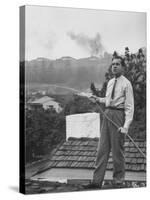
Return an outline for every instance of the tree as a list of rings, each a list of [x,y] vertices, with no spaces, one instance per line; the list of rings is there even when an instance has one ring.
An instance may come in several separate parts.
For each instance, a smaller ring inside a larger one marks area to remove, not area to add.
[[[64,114],[67,115],[80,113],[93,112],[98,112],[98,107],[89,100],[88,98],[76,95],[74,95],[74,96],[66,105],[64,110]]]
[[[65,116],[61,113],[56,113],[55,110],[50,110],[52,109],[47,110],[41,109],[37,109],[39,110],[26,110],[26,125],[25,136],[26,156],[26,162],[32,161],[38,157],[38,156],[42,156],[50,153],[61,141],[65,140]]]

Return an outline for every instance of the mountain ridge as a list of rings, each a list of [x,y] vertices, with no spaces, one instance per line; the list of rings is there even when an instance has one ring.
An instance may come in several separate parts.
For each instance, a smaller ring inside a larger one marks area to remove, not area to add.
[[[83,58],[78,59],[71,57],[67,56],[59,58],[60,59],[51,60],[46,58],[42,58],[42,57],[28,61],[25,61],[25,67],[26,83],[29,84],[33,83],[50,84],[64,84],[64,85],[79,89],[83,88],[86,89],[89,87],[90,82],[94,82],[98,84],[102,84],[103,80],[104,82],[105,73],[110,65],[112,57],[112,55],[107,53],[105,53],[103,57],[98,57],[94,56]]]

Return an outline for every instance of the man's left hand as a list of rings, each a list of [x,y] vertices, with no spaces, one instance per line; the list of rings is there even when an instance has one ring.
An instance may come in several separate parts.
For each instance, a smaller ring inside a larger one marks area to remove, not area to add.
[[[122,127],[121,126],[118,130],[118,132],[125,134],[129,133],[128,132],[128,130],[126,128]]]

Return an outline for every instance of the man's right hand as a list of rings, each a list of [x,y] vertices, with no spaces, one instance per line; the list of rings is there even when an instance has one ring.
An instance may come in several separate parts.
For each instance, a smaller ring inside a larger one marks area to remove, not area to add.
[[[94,103],[99,102],[99,101],[98,97],[94,96],[91,96],[89,99]]]

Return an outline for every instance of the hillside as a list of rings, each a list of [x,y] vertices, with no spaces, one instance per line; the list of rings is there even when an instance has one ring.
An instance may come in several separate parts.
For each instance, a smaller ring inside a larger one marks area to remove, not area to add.
[[[105,53],[103,57],[92,57],[77,59],[70,57],[63,57],[55,60],[51,60],[44,58],[38,58],[34,60],[28,61],[25,62],[26,82],[28,84],[59,84],[78,89],[85,89],[89,88],[90,82],[94,82],[99,85],[102,85],[103,82],[105,77],[104,76],[106,72],[107,71],[111,61],[111,54]]]

